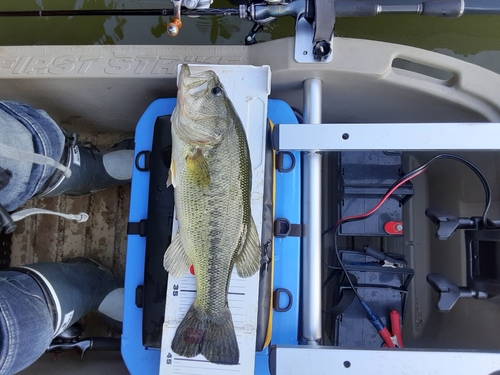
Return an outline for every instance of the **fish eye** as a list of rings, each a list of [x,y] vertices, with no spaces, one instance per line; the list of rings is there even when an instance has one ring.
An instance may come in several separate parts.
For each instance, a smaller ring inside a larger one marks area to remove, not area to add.
[[[222,91],[221,87],[217,86],[216,86],[212,88],[211,92],[216,96],[220,96],[222,95]]]

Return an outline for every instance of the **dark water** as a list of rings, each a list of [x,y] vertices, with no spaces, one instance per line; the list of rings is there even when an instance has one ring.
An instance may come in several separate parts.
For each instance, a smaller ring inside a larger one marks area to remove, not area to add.
[[[165,26],[170,21],[168,17],[149,16],[145,17],[100,17],[5,18],[0,19],[0,45],[105,44],[161,44],[231,44],[242,45],[244,38],[252,27],[252,23],[234,16],[227,16],[191,18],[183,17],[183,27],[178,37],[172,37],[165,33]],[[339,36],[370,39],[410,45],[454,56],[479,65],[500,73],[500,16],[464,16],[459,19],[441,19],[418,16],[391,15],[368,18],[346,18],[336,20],[335,34]],[[146,1],[136,0],[1,0],[0,10],[77,9],[169,8],[171,4],[169,0]],[[294,20],[290,18],[283,18],[276,22],[271,23],[256,38],[261,42],[294,35]],[[228,0],[214,0],[212,7],[234,7]],[[401,0],[402,3],[416,3],[410,0]],[[387,0],[383,3],[395,3],[395,0]]]

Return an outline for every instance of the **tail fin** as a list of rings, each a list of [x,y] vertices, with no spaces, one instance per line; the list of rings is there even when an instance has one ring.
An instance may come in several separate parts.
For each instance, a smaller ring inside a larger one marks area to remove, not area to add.
[[[193,303],[177,330],[171,345],[172,350],[179,355],[186,357],[194,357],[201,353],[205,358],[211,362],[219,364],[234,365],[239,363],[239,350],[231,314],[228,307],[222,313],[217,316],[211,316],[204,314],[196,308]]]

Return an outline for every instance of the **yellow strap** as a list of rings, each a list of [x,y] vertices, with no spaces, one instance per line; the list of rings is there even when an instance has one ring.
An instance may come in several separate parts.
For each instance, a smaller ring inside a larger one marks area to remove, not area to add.
[[[273,299],[274,269],[274,233],[271,240],[271,262],[270,266],[271,280],[270,284],[271,292],[271,300],[269,306],[270,310],[269,315],[267,331],[266,336],[263,347],[267,347],[271,341],[272,331],[273,309]],[[274,212],[276,192],[276,178],[275,173],[276,169],[275,164],[276,154],[274,149],[273,151],[273,162],[272,164],[273,168],[272,191],[272,216],[274,221],[275,212]],[[269,125],[272,133],[274,126],[273,122],[269,119]]]

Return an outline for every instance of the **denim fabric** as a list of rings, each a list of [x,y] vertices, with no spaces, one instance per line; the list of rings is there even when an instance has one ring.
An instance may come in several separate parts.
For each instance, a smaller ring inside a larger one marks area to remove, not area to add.
[[[25,274],[13,271],[0,271],[0,375],[14,374],[27,367],[42,355],[52,341],[53,333],[52,318],[42,291],[34,279]]]
[[[45,111],[36,109],[24,103],[8,101],[0,101],[0,142],[12,147],[22,147],[22,151],[30,151],[50,157],[57,161],[61,159],[65,141],[64,134],[56,123],[49,117]],[[10,160],[0,156],[0,164],[3,168],[8,169],[12,172],[12,177],[9,183],[0,193],[0,203],[9,211],[13,211],[34,195],[55,171],[54,167]]]

